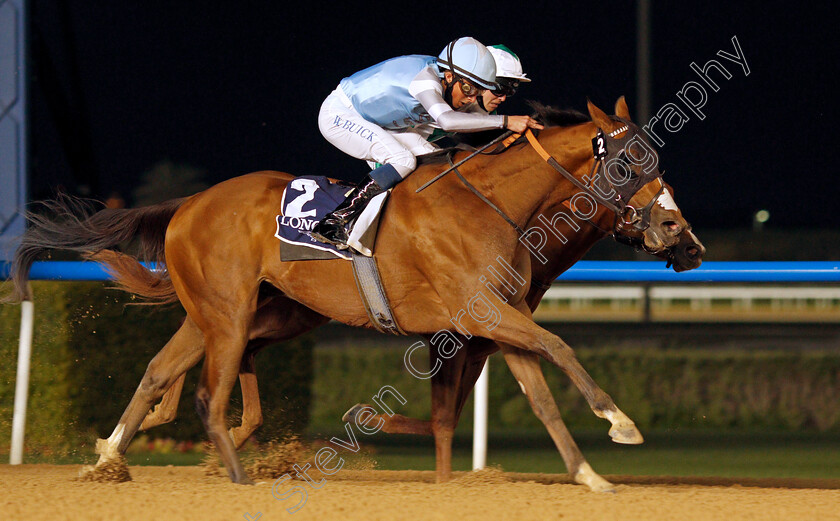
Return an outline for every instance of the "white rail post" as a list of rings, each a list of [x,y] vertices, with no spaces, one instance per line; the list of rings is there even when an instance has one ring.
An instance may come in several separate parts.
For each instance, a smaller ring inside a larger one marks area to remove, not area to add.
[[[474,405],[473,459],[473,470],[483,469],[486,465],[487,443],[487,428],[489,385],[489,357],[485,362],[481,373],[475,384]]]
[[[24,300],[21,304],[21,322],[14,405],[10,461],[10,465],[17,465],[22,463],[28,394],[31,352],[34,324],[34,303],[30,300]]]

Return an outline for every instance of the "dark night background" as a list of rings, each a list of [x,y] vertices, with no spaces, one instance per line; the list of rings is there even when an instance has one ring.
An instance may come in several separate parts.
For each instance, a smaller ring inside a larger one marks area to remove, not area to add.
[[[437,55],[449,40],[469,34],[486,44],[505,43],[518,53],[532,82],[501,107],[504,114],[526,113],[525,98],[584,111],[587,96],[610,114],[617,97],[625,95],[635,113],[635,2],[558,2],[548,5],[511,2],[342,3],[228,2],[140,2],[35,0],[31,2],[31,193],[33,200],[51,195],[57,185],[102,199],[117,191],[130,203],[144,173],[164,160],[204,170],[209,184],[262,168],[356,179],[365,173],[366,165],[341,153],[320,136],[315,119],[322,101],[342,77],[390,57],[412,53]],[[690,5],[652,0],[652,113],[670,101],[682,107],[675,94],[688,81],[699,81],[688,65],[718,59],[733,75],[730,80],[719,78],[720,91],[709,93],[703,122],[693,115],[679,133],[658,132],[667,144],[659,150],[667,181],[675,187],[677,202],[695,228],[749,228],[754,211],[764,208],[772,213],[767,227],[838,228],[837,170],[832,159],[836,140],[837,23],[829,7],[793,7],[794,3],[712,1]],[[751,72],[746,78],[740,66],[716,56],[718,50],[734,53],[731,37],[737,36]]]

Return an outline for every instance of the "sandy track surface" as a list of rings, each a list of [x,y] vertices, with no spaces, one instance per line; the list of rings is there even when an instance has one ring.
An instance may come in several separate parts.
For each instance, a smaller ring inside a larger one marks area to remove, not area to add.
[[[273,497],[271,481],[251,487],[232,485],[226,478],[206,476],[200,467],[130,467],[134,481],[120,484],[77,481],[79,465],[0,465],[0,521],[70,520],[241,520],[245,519],[276,520],[448,520],[464,521],[517,520],[680,520],[840,520],[840,482],[836,480],[717,480],[710,478],[658,478],[610,477],[618,484],[616,494],[595,494],[580,486],[569,484],[565,476],[539,474],[491,473],[478,476],[461,472],[453,483],[435,485],[432,472],[341,471],[315,490],[301,481],[287,482],[275,488],[278,495],[300,485],[309,493],[305,505],[293,515],[285,511],[298,503],[300,493],[282,501]]]

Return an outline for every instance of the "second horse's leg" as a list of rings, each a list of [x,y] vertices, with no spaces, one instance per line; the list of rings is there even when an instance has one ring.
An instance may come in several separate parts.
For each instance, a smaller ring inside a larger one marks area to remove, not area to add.
[[[435,421],[412,418],[397,414],[391,415],[383,414],[366,418],[367,422],[377,423],[382,420],[382,431],[387,433],[425,435],[435,435],[436,453],[437,481],[442,482],[451,479],[451,451],[452,435],[457,425],[464,406],[481,372],[487,357],[499,348],[495,343],[481,338],[473,338],[461,348],[462,354],[445,361],[438,373],[431,379],[432,393],[432,417]],[[356,414],[369,405],[357,404],[343,416],[342,421],[353,421]],[[430,350],[431,366],[435,365],[436,355]]]
[[[284,297],[276,297],[259,307],[251,329],[251,340],[247,347],[240,366],[239,378],[242,395],[243,412],[240,425],[229,430],[229,434],[238,450],[263,422],[255,366],[255,355],[265,347],[275,342],[284,342],[297,337],[329,321],[328,318]]]

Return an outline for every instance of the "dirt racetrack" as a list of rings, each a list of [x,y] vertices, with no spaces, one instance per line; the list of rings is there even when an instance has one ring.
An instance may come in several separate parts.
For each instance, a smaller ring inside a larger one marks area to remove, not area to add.
[[[0,465],[0,521],[70,520],[257,520],[384,520],[540,520],[716,520],[816,520],[840,520],[840,483],[836,480],[717,480],[710,478],[641,478],[611,476],[613,483],[619,483],[616,494],[595,494],[580,486],[569,484],[566,476],[494,472],[482,475],[456,473],[456,481],[436,486],[432,472],[360,471],[342,470],[316,491],[299,481],[278,485],[278,496],[295,485],[305,486],[309,494],[306,504],[293,515],[284,510],[293,506],[300,496],[283,501],[273,498],[271,481],[253,487],[233,485],[226,478],[206,476],[200,467],[130,467],[134,481],[119,484],[82,482],[77,480],[79,465]]]

